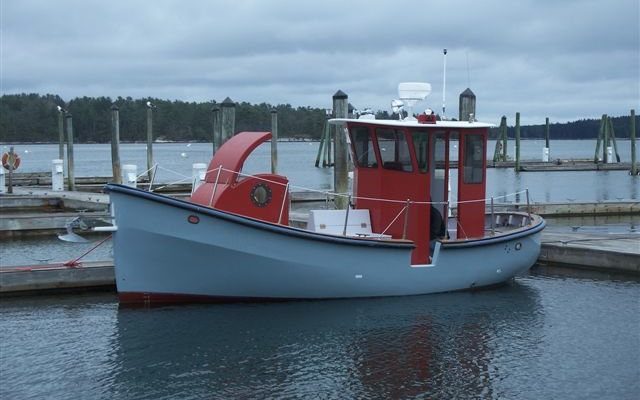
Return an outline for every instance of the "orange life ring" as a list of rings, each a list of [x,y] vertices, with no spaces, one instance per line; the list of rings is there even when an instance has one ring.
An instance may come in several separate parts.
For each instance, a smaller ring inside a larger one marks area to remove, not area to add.
[[[2,165],[5,169],[10,170],[12,169],[15,170],[19,167],[20,163],[20,159],[19,154],[15,153],[14,152],[11,156],[9,153],[4,153],[2,156]]]

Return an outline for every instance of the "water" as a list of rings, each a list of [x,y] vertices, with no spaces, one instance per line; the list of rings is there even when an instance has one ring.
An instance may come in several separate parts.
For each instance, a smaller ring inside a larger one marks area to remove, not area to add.
[[[104,294],[3,299],[0,311],[0,398],[15,399],[63,398],[68,399],[174,399],[288,398],[365,399],[371,398],[618,399],[638,398],[640,388],[640,281],[604,280],[596,276],[578,278],[535,273],[518,279],[506,287],[473,293],[456,293],[399,298],[249,304],[201,305],[147,309],[119,309],[114,294]]]
[[[487,196],[503,196],[529,189],[532,202],[549,202],[627,200],[640,198],[640,177],[629,175],[628,171],[583,171],[514,173],[513,169],[487,169]],[[293,190],[308,188],[319,190],[330,190],[333,186],[333,168],[314,168],[318,142],[282,142],[278,144],[279,156],[279,172],[289,178]],[[154,156],[160,167],[157,176],[157,182],[191,182],[192,164],[199,162],[209,164],[212,148],[210,143],[163,143],[154,145]],[[110,144],[81,144],[74,146],[75,176],[111,176]],[[58,157],[58,145],[21,145],[15,147],[22,159],[19,172],[43,172],[51,170],[51,160]],[[573,159],[593,158],[596,141],[584,140],[579,141],[559,140],[552,142],[552,158]],[[146,144],[122,144],[120,157],[123,164],[133,164],[138,166],[138,173],[142,174],[146,167]],[[270,144],[266,143],[254,151],[244,167],[243,172],[252,174],[270,171]],[[544,141],[536,140],[522,141],[521,155],[523,159],[541,159],[541,151]],[[618,140],[622,160],[630,161],[630,141]],[[457,170],[451,170],[452,194],[456,192]],[[494,142],[490,141],[487,149],[489,159],[493,154]],[[457,149],[451,146],[452,158],[457,158]],[[515,201],[516,197],[510,196],[507,201]],[[525,201],[522,194],[517,200]]]

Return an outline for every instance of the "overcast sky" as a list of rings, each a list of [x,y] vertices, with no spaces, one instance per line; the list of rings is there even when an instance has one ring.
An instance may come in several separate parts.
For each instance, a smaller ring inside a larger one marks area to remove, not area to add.
[[[221,101],[228,96],[237,101],[329,108],[334,92],[342,89],[356,108],[389,109],[390,100],[397,97],[397,83],[404,81],[430,81],[434,93],[415,110],[429,107],[442,112],[443,48],[448,48],[446,94],[447,116],[457,117],[458,95],[469,86],[477,96],[477,116],[482,121],[498,123],[500,115],[507,115],[511,126],[516,111],[521,111],[523,123],[543,123],[545,115],[558,122],[599,116],[603,113],[626,116],[631,108],[640,109],[640,12],[638,0],[574,1],[570,0],[466,1],[443,0],[403,1],[277,1],[273,0],[183,1],[145,0],[58,1],[1,0],[1,93],[6,94],[27,92],[58,94],[66,101],[78,96],[153,97],[191,101]]]

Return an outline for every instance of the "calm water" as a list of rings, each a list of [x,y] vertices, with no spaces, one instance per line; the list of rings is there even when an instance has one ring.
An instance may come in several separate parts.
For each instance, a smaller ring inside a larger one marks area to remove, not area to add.
[[[529,188],[531,201],[546,202],[591,201],[640,199],[640,177],[628,175],[628,171],[602,171],[532,172],[516,174],[512,169],[487,169],[487,196],[503,196]],[[279,172],[287,176],[293,186],[292,191],[306,188],[327,190],[333,188],[333,170],[329,168],[314,168],[318,142],[282,142],[278,144],[279,156]],[[156,178],[161,182],[191,182],[192,163],[209,163],[211,155],[211,143],[164,143],[154,145],[154,156],[160,167]],[[105,144],[74,145],[75,176],[111,176],[110,145]],[[20,172],[43,172],[51,170],[51,160],[58,157],[58,145],[21,145],[16,147],[22,158]],[[552,141],[552,158],[573,159],[593,158],[595,141],[588,140],[574,141]],[[247,161],[243,172],[251,174],[270,171],[270,144],[266,143],[255,150]],[[122,144],[120,157],[123,164],[136,164],[140,175],[146,168],[146,144]],[[522,142],[522,159],[541,159],[541,151],[544,141],[528,140]],[[623,161],[630,161],[630,141],[618,140],[620,155]],[[452,191],[456,191],[457,170],[452,170]],[[490,141],[487,150],[491,159],[495,142]],[[452,147],[452,157],[456,158],[457,149]],[[506,201],[515,201],[515,197],[509,197]]]
[[[366,399],[370,398],[635,399],[640,395],[640,282],[533,274],[502,288],[474,293],[457,293],[399,298],[253,304],[207,305],[141,309],[119,309],[113,294],[3,299],[0,311],[0,398],[7,399],[175,399],[290,398]]]

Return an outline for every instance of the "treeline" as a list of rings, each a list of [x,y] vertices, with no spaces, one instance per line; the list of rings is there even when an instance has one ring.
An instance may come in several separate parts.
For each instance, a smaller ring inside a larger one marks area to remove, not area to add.
[[[149,100],[155,107],[153,111],[153,131],[155,139],[174,141],[211,141],[213,128],[212,109],[215,103],[202,103],[164,100],[153,98],[136,99],[119,97],[114,100],[108,97],[86,97],[76,98],[66,103],[57,95],[20,94],[0,96],[0,142],[58,142],[58,106],[63,107],[72,115],[74,140],[80,143],[102,143],[111,141],[111,108],[114,103],[119,108],[120,136],[121,141],[146,141],[146,104]],[[269,131],[271,127],[271,110],[278,110],[279,136],[289,138],[320,138],[326,117],[324,109],[305,107],[295,108],[288,104],[274,106],[264,103],[256,105],[243,102],[236,104],[236,131]]]
[[[154,98],[134,99],[130,98],[88,97],[75,98],[66,103],[58,95],[18,94],[0,96],[0,142],[10,143],[25,142],[58,142],[58,105],[64,108],[73,115],[74,140],[80,143],[109,143],[111,136],[111,105],[118,105],[120,112],[120,137],[122,141],[146,141],[146,104],[148,100],[155,105],[153,120],[154,138],[172,141],[211,141],[213,125],[211,109],[215,103],[202,103],[164,100]],[[285,138],[319,138],[322,133],[325,118],[325,109],[302,107],[295,108],[288,104],[274,106],[265,103],[257,104],[242,102],[236,104],[236,131],[268,131],[271,127],[271,110],[276,109],[278,113],[279,136]],[[551,139],[574,139],[595,138],[601,121],[592,119],[550,125]],[[629,137],[629,117],[612,117],[616,137]],[[544,125],[521,126],[521,138],[544,138]],[[391,117],[385,110],[377,113],[378,119]],[[516,130],[509,126],[508,135],[513,138]],[[493,130],[492,137],[497,137],[497,130]]]

